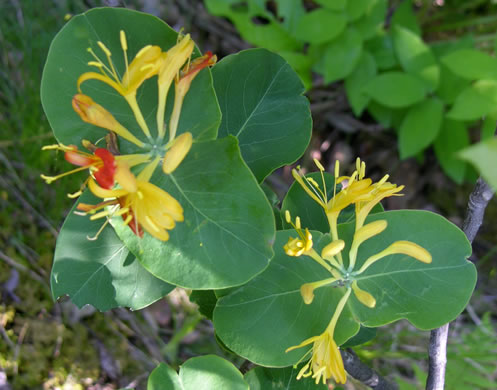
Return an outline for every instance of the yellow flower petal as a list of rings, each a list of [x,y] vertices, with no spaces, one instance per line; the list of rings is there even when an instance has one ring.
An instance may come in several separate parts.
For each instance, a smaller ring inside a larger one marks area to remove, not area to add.
[[[163,171],[165,174],[169,174],[173,172],[180,164],[188,153],[191,148],[193,140],[192,134],[189,132],[187,132],[182,134],[175,139],[172,147],[166,152],[163,163]]]
[[[369,293],[364,290],[360,289],[357,284],[357,281],[354,280],[351,286],[354,293],[356,297],[361,303],[370,308],[374,308],[376,304],[376,301],[374,297]]]

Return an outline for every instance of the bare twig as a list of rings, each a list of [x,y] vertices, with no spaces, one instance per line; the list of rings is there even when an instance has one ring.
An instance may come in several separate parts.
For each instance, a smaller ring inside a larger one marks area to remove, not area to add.
[[[449,326],[449,323],[439,328],[431,331],[429,347],[429,370],[426,385],[426,390],[443,390],[445,382],[445,372],[447,359],[446,356],[446,349]],[[467,215],[462,228],[468,239],[472,243],[483,221],[484,212],[487,205],[494,193],[493,189],[481,178],[479,178],[472,193],[469,197]]]
[[[360,361],[357,355],[350,349],[341,350],[341,353],[346,371],[355,379],[375,390],[398,390],[398,385],[389,382],[375,371]]]

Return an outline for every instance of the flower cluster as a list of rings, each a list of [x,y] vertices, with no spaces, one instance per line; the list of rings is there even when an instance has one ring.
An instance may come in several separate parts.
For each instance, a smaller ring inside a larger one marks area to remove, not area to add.
[[[312,236],[308,229],[302,230],[299,216],[293,224],[289,211],[285,212],[287,223],[291,224],[298,234],[299,238],[290,238],[284,249],[285,253],[290,256],[308,256],[330,272],[330,277],[320,281],[303,284],[300,289],[305,304],[311,304],[314,298],[314,290],[324,286],[346,286],[346,291],[337,306],[329,324],[321,335],[312,337],[298,345],[288,348],[287,351],[313,344],[311,360],[300,370],[297,378],[312,376],[318,384],[321,380],[324,384],[331,377],[338,383],[345,383],[346,377],[342,359],[334,338],[335,326],[352,291],[360,303],[372,309],[376,306],[376,299],[369,293],[358,286],[357,277],[363,273],[373,264],[384,257],[395,254],[404,254],[425,263],[431,263],[432,259],[430,253],[420,246],[410,241],[396,241],[380,252],[367,258],[357,270],[356,265],[357,257],[360,244],[386,230],[388,224],[386,220],[377,220],[366,224],[366,219],[371,211],[382,199],[392,196],[398,196],[404,187],[389,183],[387,174],[378,182],[374,183],[370,178],[365,178],[365,163],[358,158],[356,162],[356,169],[351,176],[339,176],[339,162],[335,164],[333,196],[328,200],[322,165],[318,161],[314,160],[321,174],[323,188],[314,180],[303,175],[298,168],[291,171],[294,177],[308,195],[323,208],[328,219],[332,241],[318,254],[312,247]],[[338,234],[338,219],[341,212],[350,205],[355,206],[355,230],[348,254],[348,264],[344,259],[342,252],[346,245]],[[337,187],[340,183],[341,189],[337,194]]]
[[[78,191],[68,196],[77,198],[86,187],[103,201],[95,205],[79,203],[77,209],[92,220],[119,215],[137,236],[142,237],[145,231],[162,242],[169,239],[168,231],[184,220],[182,206],[176,199],[150,181],[158,165],[162,162],[162,172],[167,175],[173,173],[187,155],[193,143],[192,133],[186,132],[176,136],[184,98],[189,90],[193,80],[202,69],[215,64],[217,58],[209,52],[191,61],[194,44],[189,35],[179,36],[177,44],[165,52],[156,45],[148,45],[139,50],[130,63],[128,59],[128,46],[125,32],[120,30],[120,42],[124,56],[125,70],[121,78],[112,59],[112,54],[105,44],[98,40],[97,45],[107,61],[102,60],[92,48],[87,49],[93,59],[87,63],[98,70],[83,73],[77,80],[78,93],[72,98],[72,107],[83,121],[109,131],[105,148],[99,147],[86,140],[81,141],[87,151],[80,151],[77,146],[60,144],[45,146],[44,150],[62,150],[66,160],[79,168],[54,176],[41,176],[48,183],[75,172],[89,170],[89,176]],[[82,92],[82,85],[89,80],[97,80],[110,86],[124,98],[132,111],[137,124],[147,141],[143,141],[120,123],[109,111]],[[137,100],[137,92],[145,81],[157,76],[158,91],[156,120],[158,136],[153,137]],[[174,83],[174,104],[167,128],[169,132],[168,140],[163,147],[166,131],[165,114],[167,96]],[[139,154],[120,155],[118,147],[117,136],[141,149]],[[136,168],[143,167],[135,176]]]

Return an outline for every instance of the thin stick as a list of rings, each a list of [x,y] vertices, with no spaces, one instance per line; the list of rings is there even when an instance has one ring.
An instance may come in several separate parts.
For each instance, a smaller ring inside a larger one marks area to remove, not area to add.
[[[444,390],[446,364],[447,360],[446,355],[446,351],[449,323],[439,328],[431,331],[429,346],[429,370],[426,385],[426,390]],[[467,215],[462,228],[468,239],[472,243],[483,221],[484,213],[488,203],[494,195],[494,190],[480,177],[477,182],[473,191],[469,197]]]
[[[350,375],[355,379],[375,390],[396,390],[399,388],[396,384],[388,382],[388,381],[371,368],[361,362],[357,355],[350,349],[341,350],[341,353],[346,371]]]

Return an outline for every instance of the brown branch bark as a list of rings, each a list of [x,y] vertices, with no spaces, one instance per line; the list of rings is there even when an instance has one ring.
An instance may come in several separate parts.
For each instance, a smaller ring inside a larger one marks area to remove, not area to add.
[[[426,390],[443,390],[445,383],[445,373],[447,360],[446,355],[446,350],[449,327],[449,323],[439,328],[431,331],[429,346],[429,370],[426,385]],[[483,221],[484,214],[488,203],[494,195],[493,189],[481,178],[479,178],[472,193],[469,198],[468,204],[467,215],[462,228],[471,244],[472,243]]]

